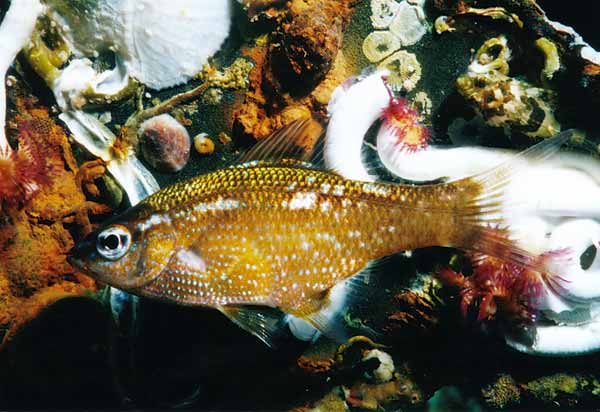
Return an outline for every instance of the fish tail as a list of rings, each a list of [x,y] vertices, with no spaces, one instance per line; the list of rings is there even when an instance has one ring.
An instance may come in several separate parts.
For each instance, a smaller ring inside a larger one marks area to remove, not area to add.
[[[531,205],[531,199],[523,199],[523,195],[517,196],[511,190],[511,182],[526,178],[531,166],[542,162],[558,152],[560,148],[571,136],[570,131],[565,131],[534,146],[517,155],[512,159],[485,172],[448,183],[452,190],[460,194],[458,203],[454,205],[453,215],[457,218],[452,241],[453,246],[493,256],[539,272],[541,263],[545,259],[539,259],[539,253],[526,250],[518,245],[520,244],[509,227],[513,217],[521,215],[526,210],[525,200]]]

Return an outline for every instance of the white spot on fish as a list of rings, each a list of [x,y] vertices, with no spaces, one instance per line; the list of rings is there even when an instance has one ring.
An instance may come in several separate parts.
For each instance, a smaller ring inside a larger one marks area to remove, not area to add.
[[[289,208],[293,210],[300,209],[309,209],[315,207],[317,197],[316,193],[310,192],[308,193],[300,192],[295,195],[289,203]]]

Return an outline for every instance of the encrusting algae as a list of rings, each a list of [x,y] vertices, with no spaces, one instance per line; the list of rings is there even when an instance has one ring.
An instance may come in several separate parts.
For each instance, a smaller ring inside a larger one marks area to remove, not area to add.
[[[37,315],[42,308],[64,297],[94,292],[97,286],[92,279],[83,275],[66,262],[66,256],[78,237],[89,232],[92,228],[89,216],[108,213],[110,209],[105,205],[87,200],[83,187],[98,190],[92,182],[97,173],[85,173],[95,168],[77,167],[65,133],[49,116],[48,111],[32,99],[17,96],[15,100],[16,114],[11,122],[18,134],[27,133],[30,137],[30,143],[43,153],[46,166],[43,172],[46,183],[40,186],[30,199],[19,205],[5,203],[0,211],[0,315],[0,330],[5,330],[4,341],[8,341],[19,328]]]

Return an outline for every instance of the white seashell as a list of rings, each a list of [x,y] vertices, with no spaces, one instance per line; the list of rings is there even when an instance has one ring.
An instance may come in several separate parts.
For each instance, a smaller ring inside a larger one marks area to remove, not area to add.
[[[67,39],[73,48],[85,56],[95,56],[99,51],[111,50],[121,57],[130,75],[153,89],[162,89],[186,82],[192,78],[221,46],[229,33],[232,14],[231,2],[222,0],[171,0],[165,3],[153,0],[48,0],[52,16],[66,28]]]
[[[395,369],[395,366],[392,358],[389,354],[378,349],[374,349],[369,351],[362,359],[362,361],[366,361],[370,359],[377,358],[380,362],[379,367],[373,371],[373,376],[377,382],[383,383],[392,380]]]
[[[52,86],[57,103],[61,109],[68,110],[72,108],[79,109],[78,104],[85,104],[85,98],[82,93],[90,91],[96,94],[109,97],[117,94],[128,86],[130,78],[121,60],[117,58],[117,64],[113,69],[98,73],[92,68],[92,62],[85,58],[81,59],[73,59],[66,68],[62,70]]]
[[[68,111],[59,115],[60,119],[67,125],[75,140],[94,156],[103,159],[107,164],[107,169],[127,193],[131,205],[135,205],[149,195],[159,190],[159,186],[152,174],[147,170],[131,151],[126,159],[115,158],[111,149],[116,137],[110,130],[95,117],[81,111]]]
[[[572,36],[573,40],[569,46],[572,48],[579,48],[579,52],[581,57],[586,60],[592,63],[600,65],[600,52],[595,49],[588,44],[572,27],[565,25],[559,22],[553,21],[546,17],[546,21],[559,33],[566,33]]]

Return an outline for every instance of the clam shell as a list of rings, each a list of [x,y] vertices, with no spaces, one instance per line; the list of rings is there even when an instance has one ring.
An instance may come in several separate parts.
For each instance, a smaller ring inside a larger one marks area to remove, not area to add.
[[[230,1],[198,0],[171,0],[167,2],[160,2],[152,0],[49,0],[50,14],[66,28],[67,39],[75,50],[85,56],[93,56],[104,50],[112,50],[123,59],[130,75],[153,89],[162,89],[186,82],[194,76],[214,53],[219,49],[229,33],[232,13],[232,6]]]

